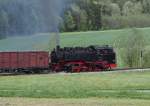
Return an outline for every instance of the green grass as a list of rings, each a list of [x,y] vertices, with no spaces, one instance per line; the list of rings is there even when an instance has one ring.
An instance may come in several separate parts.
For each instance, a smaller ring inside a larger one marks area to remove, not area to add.
[[[113,98],[129,98],[146,99],[150,99],[150,71],[145,71],[147,72],[127,72],[107,73],[101,73],[81,74],[64,74],[44,75],[24,76],[1,77],[0,78],[0,97],[24,97],[45,98],[88,98],[95,97],[104,98],[108,97]]]
[[[132,34],[133,30],[131,29],[124,29],[122,30],[115,30],[97,31],[79,32],[65,33],[61,33],[61,45],[62,47],[67,46],[80,46],[97,45],[113,45],[117,38],[123,36],[125,36],[131,34]],[[12,37],[2,40],[0,40],[0,51],[10,51],[35,50],[48,50],[49,47],[51,47],[50,43],[52,36],[49,34],[41,33],[43,34],[38,34],[33,36],[17,37]],[[140,28],[139,30],[146,38],[148,42],[150,39],[149,32],[150,34],[150,28]],[[150,45],[149,41],[148,44]]]
[[[124,29],[120,30],[114,30],[98,31],[94,31],[82,32],[66,33],[62,33],[61,36],[62,34],[61,38],[61,42],[62,46],[80,46],[97,45],[114,45],[114,42],[119,38],[123,36],[130,35],[132,35],[133,31],[133,29]],[[150,34],[150,28],[138,28],[139,32],[145,37],[146,37],[146,38],[148,42],[150,39],[149,32]],[[148,43],[150,45],[149,41]]]

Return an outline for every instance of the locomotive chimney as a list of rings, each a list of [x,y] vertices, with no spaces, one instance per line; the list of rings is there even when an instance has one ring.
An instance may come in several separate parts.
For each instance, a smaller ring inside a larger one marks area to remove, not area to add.
[[[58,31],[56,33],[56,46],[60,46],[60,35]]]
[[[60,46],[58,44],[56,47],[56,50],[59,50],[60,48]]]
[[[60,36],[58,30],[56,33],[56,49],[59,50],[60,48]]]

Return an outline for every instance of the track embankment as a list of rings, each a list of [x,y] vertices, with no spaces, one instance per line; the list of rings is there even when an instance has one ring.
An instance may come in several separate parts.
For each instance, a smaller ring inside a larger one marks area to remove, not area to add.
[[[96,73],[109,73],[122,72],[137,72],[150,71],[150,68],[119,68],[115,69],[107,71],[93,72],[81,72],[82,74],[89,73],[89,74]],[[20,74],[16,73],[18,74],[14,73],[0,73],[0,76],[12,76],[25,75],[47,75],[47,74]],[[51,72],[52,73],[48,73],[49,75],[56,74],[63,74],[61,75],[68,74],[80,74],[78,73],[69,73],[61,72],[57,73]]]

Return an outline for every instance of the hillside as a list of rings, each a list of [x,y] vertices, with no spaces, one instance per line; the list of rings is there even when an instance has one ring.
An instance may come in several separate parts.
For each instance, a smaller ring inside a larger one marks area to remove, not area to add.
[[[132,31],[131,29],[125,29],[121,30],[115,30],[97,31],[80,32],[66,33],[61,33],[61,45],[62,47],[67,46],[80,46],[97,45],[113,45],[116,40],[119,37],[129,35],[133,32]],[[6,39],[0,40],[0,51],[19,51],[36,50],[48,50],[48,48],[52,46],[51,40],[52,41],[54,40],[52,36],[49,34],[38,34],[36,35],[31,36],[15,37],[10,37]],[[148,42],[150,39],[149,35],[150,31],[150,28],[142,28],[138,30],[144,35],[147,39]]]

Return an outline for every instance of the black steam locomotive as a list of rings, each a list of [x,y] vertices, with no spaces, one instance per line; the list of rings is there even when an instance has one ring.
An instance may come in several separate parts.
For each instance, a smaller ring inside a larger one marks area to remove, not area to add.
[[[53,67],[52,69],[56,71],[60,71],[63,70],[65,69],[63,68],[68,66],[67,71],[75,72],[90,71],[97,71],[115,68],[117,66],[116,63],[116,55],[112,47],[106,46],[91,46],[87,47],[74,47],[76,48],[68,47],[62,48],[58,47],[51,52],[51,62]]]

